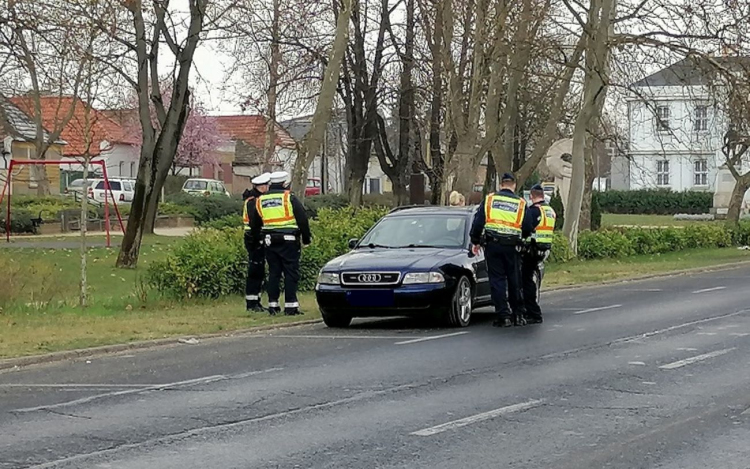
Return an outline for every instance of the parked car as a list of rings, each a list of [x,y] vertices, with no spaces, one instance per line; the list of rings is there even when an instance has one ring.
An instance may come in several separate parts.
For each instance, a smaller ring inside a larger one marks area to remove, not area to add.
[[[70,182],[65,189],[65,194],[68,195],[73,196],[77,194],[79,195],[88,192],[88,189],[91,185],[94,180],[92,179],[87,179],[84,184],[84,179],[77,179]]]
[[[134,196],[134,189],[135,187],[134,180],[130,179],[110,178],[108,180],[111,192],[107,194],[106,199],[110,202],[113,196],[118,203],[132,203]],[[90,198],[98,202],[105,202],[105,179],[93,179],[88,188],[88,194]]]
[[[227,197],[231,196],[221,181],[210,179],[191,178],[185,181],[182,190],[184,192],[193,195],[201,195],[205,196],[216,195],[223,195]]]
[[[470,249],[469,229],[476,207],[420,207],[397,208],[383,218],[360,240],[350,240],[351,252],[330,261],[320,271],[316,288],[316,298],[325,323],[330,327],[348,327],[353,317],[432,316],[453,327],[464,327],[469,325],[473,309],[491,304],[487,267],[483,254],[473,255]]]
[[[307,182],[305,190],[305,196],[310,196],[317,195],[321,194],[321,189],[322,185],[321,183],[321,179],[316,177],[307,178]]]

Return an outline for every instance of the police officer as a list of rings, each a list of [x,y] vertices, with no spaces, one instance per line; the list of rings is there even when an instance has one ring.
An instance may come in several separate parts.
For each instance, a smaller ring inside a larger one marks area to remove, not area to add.
[[[251,180],[254,187],[250,190],[246,190],[243,194],[244,203],[243,208],[244,241],[246,249],[248,253],[248,270],[245,290],[246,298],[246,308],[248,312],[260,312],[264,311],[261,303],[261,288],[265,273],[265,258],[263,245],[257,241],[254,242],[251,232],[250,214],[254,211],[255,207],[256,201],[260,196],[268,191],[270,180],[270,173],[265,173]]]
[[[309,222],[301,202],[285,188],[284,184],[288,177],[288,173],[282,171],[270,174],[270,187],[267,193],[257,199],[255,209],[251,217],[251,229],[253,240],[262,241],[265,245],[265,253],[269,268],[269,277],[267,290],[269,298],[269,313],[274,315],[279,313],[280,281],[283,272],[285,285],[285,304],[284,314],[289,315],[301,314],[297,297],[297,290],[299,279],[299,264],[302,245],[309,245],[311,241]]]
[[[515,177],[510,173],[504,173],[501,179],[501,190],[487,196],[483,206],[476,212],[470,233],[474,253],[478,254],[482,241],[485,246],[485,254],[489,275],[492,299],[498,319],[492,324],[496,327],[507,327],[524,324],[524,315],[520,281],[519,253],[522,240],[522,232],[521,228],[526,202],[515,194],[516,184]]]
[[[527,324],[537,324],[543,322],[542,312],[538,302],[543,272],[544,262],[549,255],[551,249],[556,218],[556,212],[545,202],[544,191],[542,185],[535,185],[529,190],[532,204],[527,207],[522,225],[522,235],[524,239],[524,247],[522,251],[522,286],[524,301],[525,316]]]

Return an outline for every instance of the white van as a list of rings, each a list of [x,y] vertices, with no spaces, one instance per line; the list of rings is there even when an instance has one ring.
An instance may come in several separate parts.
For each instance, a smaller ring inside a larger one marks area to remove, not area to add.
[[[130,179],[123,179],[116,178],[108,180],[112,192],[107,194],[107,200],[111,201],[113,195],[116,203],[132,203],[134,196],[134,180]],[[89,198],[102,203],[105,201],[105,179],[94,179],[88,189]]]

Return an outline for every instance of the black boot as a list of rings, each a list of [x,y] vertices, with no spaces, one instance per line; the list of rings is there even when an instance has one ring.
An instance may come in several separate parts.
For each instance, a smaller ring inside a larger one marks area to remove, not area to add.
[[[289,308],[285,308],[284,314],[287,316],[291,316],[301,315],[305,314],[298,309],[300,308],[295,307],[291,307]]]
[[[513,325],[513,323],[510,318],[504,318],[496,320],[493,323],[493,327],[505,328],[514,326]]]
[[[259,300],[246,300],[246,311],[254,313],[259,312],[263,312],[264,310],[262,306],[261,305]]]
[[[513,317],[512,321],[515,326],[524,326],[528,323],[522,314],[514,314]]]
[[[528,316],[528,314],[525,318],[526,324],[529,325],[535,324],[539,324],[543,323],[543,317],[540,315]]]
[[[281,311],[280,307],[276,306],[269,306],[268,311],[269,314],[273,316],[274,316],[280,313]]]

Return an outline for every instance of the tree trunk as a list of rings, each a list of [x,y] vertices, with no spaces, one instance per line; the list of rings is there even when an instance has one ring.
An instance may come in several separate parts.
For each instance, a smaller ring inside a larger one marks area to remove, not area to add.
[[[87,307],[88,294],[87,293],[87,243],[86,236],[87,232],[88,210],[88,197],[86,192],[82,192],[81,203],[81,212],[79,225],[80,227],[80,259],[81,263],[80,280],[80,290],[79,303],[82,308]],[[86,188],[86,182],[89,176],[89,171],[90,157],[84,157],[83,168],[83,179],[84,183],[83,187]]]
[[[596,176],[593,160],[593,138],[588,136],[585,149],[585,178],[583,198],[581,208],[580,220],[578,230],[581,231],[591,230],[591,218],[593,186],[593,182]]]
[[[429,141],[430,157],[433,175],[430,179],[431,191],[431,205],[441,205],[443,198],[444,170],[444,157],[441,147],[441,140],[443,97],[443,73],[444,69],[443,62],[443,8],[440,2],[436,5],[436,13],[432,46],[432,75],[431,92],[430,126]]]
[[[309,168],[322,145],[327,126],[331,116],[332,108],[338,84],[341,67],[348,43],[349,22],[355,0],[343,0],[341,10],[338,15],[334,40],[327,65],[325,69],[323,82],[309,132],[302,141],[293,171],[292,180],[292,189],[299,197],[303,197]]]
[[[738,226],[741,215],[742,204],[744,199],[745,194],[750,188],[750,171],[737,179],[730,198],[726,221],[729,226]]]
[[[263,160],[263,171],[269,171],[271,167],[271,161],[273,158],[276,145],[276,118],[277,96],[279,76],[279,67],[281,60],[281,54],[279,40],[280,4],[280,0],[273,0],[273,17],[271,31],[271,57],[269,71],[269,87],[267,92],[268,108],[268,114],[267,118]]]
[[[584,196],[586,163],[585,158],[587,139],[600,115],[606,97],[609,53],[609,38],[614,10],[614,0],[593,0],[589,12],[589,20],[584,34],[589,34],[588,48],[585,62],[584,94],[580,111],[576,120],[573,138],[571,184],[566,209],[563,233],[568,239],[573,252],[577,254],[577,244],[581,210]]]

